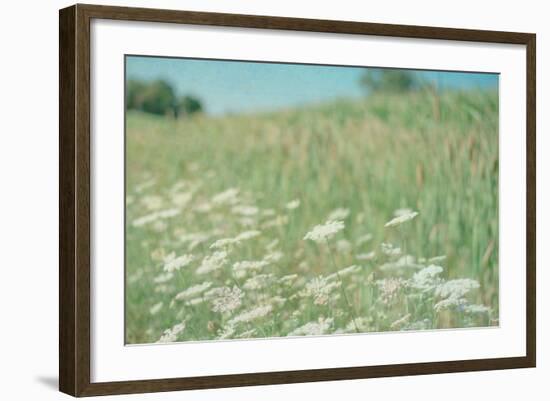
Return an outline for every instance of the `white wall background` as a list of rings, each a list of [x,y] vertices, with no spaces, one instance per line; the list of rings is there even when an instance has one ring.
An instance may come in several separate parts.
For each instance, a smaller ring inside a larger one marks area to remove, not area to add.
[[[4,2],[0,25],[1,60],[0,65],[0,381],[1,399],[55,400],[67,397],[57,392],[57,347],[58,233],[57,229],[58,151],[58,9],[72,3],[60,0]],[[548,332],[550,299],[543,286],[550,276],[545,268],[550,262],[550,248],[544,245],[550,237],[550,214],[545,205],[550,204],[550,191],[547,186],[550,169],[550,138],[545,134],[550,128],[550,118],[544,113],[550,106],[550,81],[547,73],[550,69],[550,29],[544,2],[533,0],[518,2],[465,0],[450,2],[432,0],[400,1],[388,0],[371,2],[347,0],[320,2],[277,0],[234,0],[219,2],[213,0],[101,1],[95,3],[134,6],[379,22],[533,32],[537,33],[538,149],[538,330],[538,368],[511,371],[483,372],[291,385],[110,397],[101,399],[172,400],[255,400],[314,399],[318,400],[357,399],[462,400],[466,399],[529,400],[547,400],[548,394],[547,378],[550,374],[550,350],[545,341]]]

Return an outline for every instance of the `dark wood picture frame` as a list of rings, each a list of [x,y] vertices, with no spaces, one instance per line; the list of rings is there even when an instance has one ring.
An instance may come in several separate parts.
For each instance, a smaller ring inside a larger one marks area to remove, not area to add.
[[[60,135],[59,194],[60,256],[59,275],[59,391],[75,396],[86,396],[259,385],[353,379],[501,369],[536,367],[536,268],[535,264],[536,184],[535,157],[536,83],[536,34],[381,24],[355,22],[164,10],[88,5],[77,4],[59,11],[59,91],[60,95],[59,112]],[[526,286],[526,356],[516,357],[373,366],[290,371],[130,381],[91,383],[90,376],[90,205],[90,23],[93,18],[116,20],[156,22],[333,33],[517,44],[526,45],[527,97],[526,141],[527,147]]]

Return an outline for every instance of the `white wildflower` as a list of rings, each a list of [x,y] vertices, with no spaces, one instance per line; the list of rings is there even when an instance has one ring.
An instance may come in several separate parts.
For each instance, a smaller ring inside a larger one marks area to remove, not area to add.
[[[232,325],[227,325],[222,329],[220,329],[217,333],[218,339],[222,340],[225,339],[231,338],[235,332],[235,327]]]
[[[274,251],[269,253],[264,256],[263,260],[269,263],[275,263],[281,260],[284,256],[284,254],[280,251]]]
[[[157,210],[161,208],[163,204],[163,198],[159,196],[151,195],[150,195],[142,198],[141,197],[141,202],[147,209],[152,210]]]
[[[351,266],[344,268],[338,271],[338,273],[340,276],[341,277],[356,273],[357,271],[358,273],[361,269],[360,266],[355,265],[351,265]]]
[[[261,226],[264,229],[283,226],[288,223],[288,216],[276,216],[276,217],[263,223]]]
[[[194,210],[200,213],[209,213],[212,209],[213,208],[210,202],[205,201],[198,204],[194,207]]]
[[[351,251],[352,247],[351,243],[347,240],[346,239],[342,239],[337,241],[336,246],[337,251],[343,253],[347,253]]]
[[[298,275],[296,274],[289,274],[291,275],[286,275],[280,278],[279,279],[278,281],[282,284],[290,284],[298,278]]]
[[[396,226],[411,220],[415,218],[419,213],[414,211],[410,211],[408,212],[400,215],[387,222],[384,227],[391,227]]]
[[[128,276],[128,283],[132,283],[132,284],[137,282],[140,281],[144,274],[144,270],[142,269],[140,269],[135,272],[135,273]]]
[[[350,212],[350,210],[346,208],[338,208],[330,212],[330,213],[327,220],[331,221],[340,220],[344,220],[349,216]]]
[[[374,251],[370,251],[372,252],[358,254],[355,256],[357,260],[366,261],[374,259],[376,257],[376,253]]]
[[[310,267],[307,261],[305,260],[298,264],[298,269],[305,272],[309,270],[310,268]]]
[[[157,261],[159,261],[164,260],[165,256],[165,250],[162,248],[157,248],[153,250],[150,255],[152,260]]]
[[[257,271],[270,264],[264,260],[260,261],[245,261],[235,262],[233,265],[233,271],[237,278],[242,278],[247,274],[252,271]]]
[[[346,325],[346,326],[344,331],[349,333],[350,332],[356,332],[358,328],[359,332],[365,332],[369,331],[370,326],[372,322],[372,318],[360,317],[357,318],[352,320]]]
[[[394,211],[394,217],[399,217],[404,215],[408,215],[414,212],[412,209],[408,208],[401,208]]]
[[[212,235],[207,233],[202,233],[198,232],[200,233],[191,233],[182,235],[179,237],[179,241],[183,244],[188,244],[188,250],[191,251],[197,247],[199,245],[205,242],[209,239],[210,239]]]
[[[307,283],[304,289],[301,293],[302,296],[309,296],[313,298],[314,304],[321,305],[327,304],[330,299],[332,292],[337,288],[341,286],[341,281],[332,281],[327,277],[320,276],[312,279]]]
[[[185,254],[175,258],[164,265],[164,271],[168,272],[172,272],[180,269],[190,264],[195,258],[193,255]]]
[[[260,213],[265,217],[270,217],[275,216],[276,212],[274,209],[265,209]]]
[[[367,233],[357,238],[356,243],[357,246],[360,246],[367,242],[369,242],[373,237],[373,235],[369,233]]]
[[[163,306],[163,302],[160,302],[156,304],[149,309],[150,314],[153,315],[157,314],[162,308]]]
[[[153,278],[153,282],[157,284],[160,284],[165,283],[171,280],[174,276],[172,272],[165,272]]]
[[[233,311],[241,306],[244,294],[238,287],[234,286],[233,288],[225,287],[217,288],[210,294],[207,295],[217,297],[212,300],[212,311],[217,312],[224,313]]]
[[[271,274],[260,274],[250,278],[244,283],[243,288],[249,290],[257,290],[262,289],[268,287],[272,283],[274,276]]]
[[[249,217],[242,217],[238,219],[238,222],[241,226],[246,227],[252,227],[256,225],[256,221],[255,218]]]
[[[357,272],[361,269],[359,266],[355,265],[351,265],[351,266],[344,268],[340,270],[336,273],[329,274],[326,278],[327,280],[331,280],[338,277],[339,276],[340,278],[343,277],[353,274]]]
[[[305,235],[304,240],[311,240],[316,242],[321,243],[331,238],[345,227],[343,221],[332,221],[330,220],[325,223],[321,225],[317,225],[309,232]]]
[[[146,189],[150,188],[152,186],[156,183],[156,180],[154,178],[150,178],[143,182],[137,185],[136,184],[135,190],[137,193],[142,192]]]
[[[157,293],[163,293],[165,294],[171,292],[173,289],[173,287],[166,284],[160,284],[155,287],[154,290]]]
[[[235,204],[238,200],[239,189],[235,188],[230,188],[220,193],[219,193],[212,198],[212,202],[215,204],[219,205],[228,204]]]
[[[411,316],[411,314],[410,313],[405,315],[399,319],[390,324],[390,328],[392,329],[396,329],[405,325],[409,320]]]
[[[182,193],[176,193],[172,194],[171,199],[173,203],[179,207],[184,207],[191,201],[192,197],[192,193],[186,192]]]
[[[170,188],[170,192],[172,193],[176,193],[181,190],[185,188],[187,186],[187,182],[183,180],[177,180]]]
[[[265,246],[266,250],[271,251],[273,251],[275,248],[279,243],[279,239],[275,239],[269,243]]]
[[[478,281],[471,279],[466,278],[462,279],[458,279],[450,280],[440,285],[436,289],[435,294],[443,298],[460,298],[467,294],[470,290],[476,289],[480,286]]]
[[[404,330],[409,330],[414,331],[427,330],[432,328],[432,325],[431,320],[426,318],[422,320],[413,322],[409,324],[402,328]]]
[[[484,305],[476,304],[472,305],[468,305],[464,308],[464,312],[472,314],[479,314],[488,313],[490,310],[490,308]]]
[[[199,297],[191,299],[186,302],[187,304],[193,306],[198,305],[204,302],[205,300],[205,298],[203,297]]]
[[[259,213],[259,208],[255,206],[241,205],[237,205],[232,208],[232,212],[239,215],[244,216],[253,216]]]
[[[446,255],[439,255],[441,256],[436,256],[428,259],[428,263],[432,263],[433,264],[442,262],[446,259]]]
[[[167,209],[156,212],[159,218],[165,219],[177,216],[178,215],[181,213],[181,209],[177,208],[170,208],[172,209]]]
[[[200,294],[210,288],[212,284],[211,282],[203,282],[205,283],[198,284],[190,287],[183,291],[182,291],[175,296],[176,301],[177,300],[184,300],[192,298]]]
[[[230,325],[234,325],[238,323],[247,323],[260,318],[264,317],[270,313],[273,309],[272,305],[263,305],[242,313],[238,315],[232,319],[228,322]]]
[[[227,262],[227,252],[223,251],[217,251],[210,255],[205,257],[202,261],[201,265],[197,268],[196,273],[199,274],[205,274],[219,269],[223,267]]]
[[[163,334],[157,342],[158,343],[167,343],[176,341],[179,334],[184,330],[186,326],[185,322],[181,322],[181,323],[175,325],[171,328],[164,331]]]
[[[159,233],[163,232],[168,228],[168,224],[161,220],[154,221],[151,227],[155,232]]]
[[[418,264],[415,259],[412,255],[402,255],[397,261],[393,262],[386,263],[381,266],[380,265],[380,269],[384,271],[398,270],[407,269],[420,269],[424,267],[424,265]]]
[[[401,254],[401,248],[397,247],[396,248],[393,244],[387,243],[381,243],[381,249],[383,253],[389,256],[396,256]]]
[[[272,305],[280,307],[284,305],[286,303],[287,299],[280,296],[275,296],[271,298],[270,297],[269,301]]]
[[[145,215],[136,219],[132,220],[132,225],[135,227],[140,227],[155,221],[159,218],[157,213],[150,213],[152,214]]]
[[[254,238],[260,235],[261,233],[260,231],[254,230],[248,230],[250,231],[245,231],[239,234],[234,238],[235,242],[239,243],[240,242]]]
[[[252,329],[245,331],[238,335],[237,338],[252,338],[252,336],[256,333],[256,329]]]
[[[293,210],[299,207],[300,205],[300,201],[298,198],[287,203],[285,206],[288,210]]]
[[[224,249],[236,243],[236,240],[233,238],[223,238],[215,241],[215,242],[210,245],[210,249]]]
[[[468,304],[468,301],[464,298],[454,297],[450,297],[437,302],[434,306],[434,310],[439,312],[439,311],[443,309],[456,308],[462,308]]]
[[[381,302],[385,304],[390,304],[398,298],[400,290],[404,287],[405,283],[402,279],[398,278],[385,278],[387,279],[380,280],[376,282],[380,292]]]
[[[289,333],[288,336],[313,335],[322,335],[328,333],[332,326],[334,322],[334,318],[329,318],[325,319],[321,317],[317,321],[307,323],[304,325],[297,328]]]
[[[412,278],[410,284],[411,287],[419,290],[426,291],[433,289],[441,280],[438,276],[444,269],[440,266],[434,265],[430,265],[415,273]]]

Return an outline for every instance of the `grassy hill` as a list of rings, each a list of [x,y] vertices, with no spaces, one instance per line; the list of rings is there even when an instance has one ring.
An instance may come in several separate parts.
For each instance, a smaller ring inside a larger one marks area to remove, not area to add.
[[[344,309],[354,309],[353,314],[369,318],[380,294],[365,293],[362,283],[373,283],[388,276],[388,270],[379,269],[400,259],[381,253],[382,242],[401,247],[401,261],[429,265],[422,260],[445,255],[440,279],[473,278],[481,285],[468,295],[470,302],[490,306],[493,325],[498,313],[498,93],[481,91],[439,93],[420,92],[403,95],[375,95],[363,101],[345,100],[298,109],[253,115],[239,115],[216,118],[205,116],[176,120],[132,112],[127,115],[126,151],[127,219],[127,342],[155,342],[164,330],[183,320],[189,329],[181,339],[219,338],[220,331],[227,330],[228,316],[211,311],[206,298],[192,306],[173,298],[184,289],[203,283],[239,287],[245,294],[241,303],[262,304],[262,294],[286,299],[279,316],[288,322],[293,312],[300,311],[300,316],[291,328],[274,318],[251,336],[286,335],[301,324],[331,318],[335,329],[351,319]],[[258,260],[271,249],[283,255],[256,275],[272,275],[271,279],[295,273],[299,276],[294,292],[257,290],[257,295],[247,301],[246,280],[252,277],[236,277],[223,269],[205,277],[194,273],[208,255],[215,239],[233,237],[246,230],[262,232],[248,243],[231,248],[229,266],[240,260]],[[360,268],[334,297],[338,306],[318,310],[315,302],[305,311],[290,298],[307,288],[307,281],[352,264]],[[346,226],[324,247],[302,239],[314,226],[325,222],[333,211]],[[392,320],[403,316],[404,312],[395,305],[384,311],[384,319],[371,321],[367,331],[388,330]],[[431,327],[462,327],[466,324],[448,311],[430,315]],[[410,209],[420,214],[411,221],[396,228],[384,227],[398,209]],[[170,253],[192,255],[194,261],[169,275],[164,268],[171,259]],[[394,273],[409,280],[414,270]],[[406,300],[401,301],[410,315],[414,318]],[[468,324],[481,324],[475,319]],[[372,284],[380,292],[380,285]]]

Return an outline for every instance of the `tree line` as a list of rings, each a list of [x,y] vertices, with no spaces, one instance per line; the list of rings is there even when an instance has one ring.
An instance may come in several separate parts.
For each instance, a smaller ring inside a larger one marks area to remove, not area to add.
[[[172,86],[167,82],[163,80],[157,80],[149,82],[138,80],[128,80],[126,86],[126,106],[127,110],[138,110],[149,113],[159,115],[167,115],[175,117],[175,118],[189,116],[194,114],[203,112],[203,106],[201,101],[197,98],[191,95],[177,96]]]

